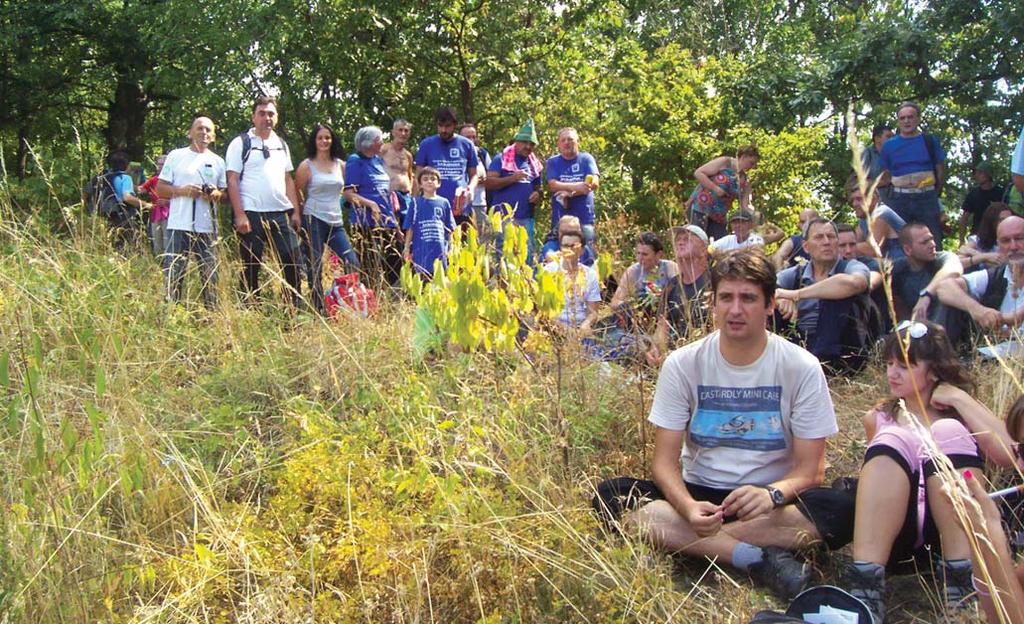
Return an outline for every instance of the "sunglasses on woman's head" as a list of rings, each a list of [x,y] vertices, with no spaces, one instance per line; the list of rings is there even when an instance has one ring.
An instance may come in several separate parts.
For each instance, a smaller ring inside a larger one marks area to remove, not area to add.
[[[905,320],[898,324],[895,331],[902,334],[905,330],[911,339],[918,339],[924,337],[928,332],[928,327],[923,323],[916,321]]]

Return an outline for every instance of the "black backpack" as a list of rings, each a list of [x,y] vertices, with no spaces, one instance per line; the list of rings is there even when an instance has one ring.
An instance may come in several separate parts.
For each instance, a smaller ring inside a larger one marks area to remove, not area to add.
[[[98,214],[109,218],[124,212],[125,208],[122,198],[117,198],[113,180],[120,175],[125,175],[120,171],[113,171],[107,170],[91,179],[86,185],[84,194],[86,198],[86,214]]]
[[[865,603],[844,590],[834,586],[823,585],[809,588],[798,595],[792,602],[784,614],[770,611],[762,611],[757,613],[750,624],[785,624],[806,622],[803,616],[807,614],[818,614],[825,606],[856,614],[858,624],[875,624],[874,619]]]

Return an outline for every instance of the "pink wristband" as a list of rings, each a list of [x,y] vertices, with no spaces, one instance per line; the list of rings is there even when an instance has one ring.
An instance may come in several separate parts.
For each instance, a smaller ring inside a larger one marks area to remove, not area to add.
[[[972,574],[972,584],[974,589],[977,593],[979,597],[987,598],[991,595],[985,590],[981,589],[980,585],[984,586],[984,581],[983,581]]]

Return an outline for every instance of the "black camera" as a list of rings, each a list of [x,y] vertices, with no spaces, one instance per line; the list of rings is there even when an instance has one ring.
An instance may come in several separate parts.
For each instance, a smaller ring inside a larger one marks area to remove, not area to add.
[[[213,193],[215,189],[210,184],[204,183],[201,188],[202,194],[208,196],[209,196]]]

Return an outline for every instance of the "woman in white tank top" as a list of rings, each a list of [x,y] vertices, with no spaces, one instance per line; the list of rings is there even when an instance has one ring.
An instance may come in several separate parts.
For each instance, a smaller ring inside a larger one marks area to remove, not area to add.
[[[348,271],[359,270],[359,263],[344,227],[341,209],[341,198],[344,176],[343,153],[340,140],[330,127],[325,124],[315,124],[311,132],[307,144],[307,157],[298,167],[295,178],[296,187],[301,196],[302,211],[305,264],[312,302],[318,310],[323,311],[324,293],[322,279],[324,245],[328,245],[342,261]]]

